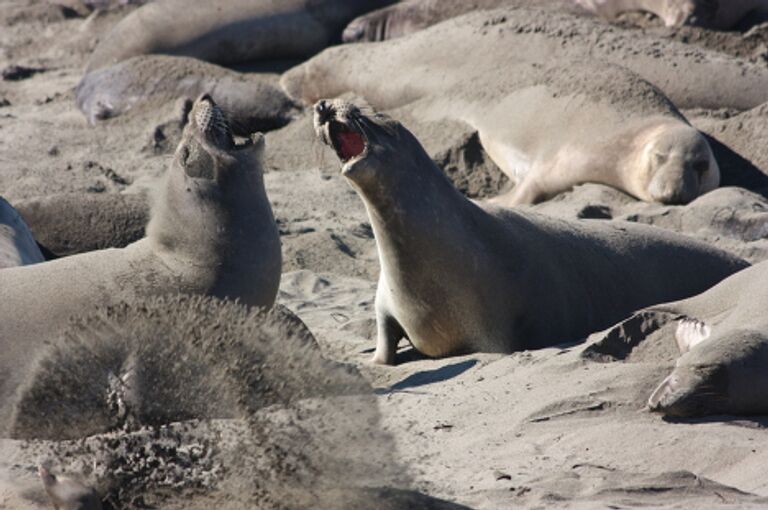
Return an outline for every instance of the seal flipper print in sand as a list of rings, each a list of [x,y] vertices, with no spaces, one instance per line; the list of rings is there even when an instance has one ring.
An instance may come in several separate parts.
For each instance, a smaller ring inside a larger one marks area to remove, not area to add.
[[[152,207],[146,238],[121,249],[110,249],[81,254],[44,263],[0,271],[0,284],[4,299],[0,300],[0,342],[4,355],[0,361],[0,403],[7,400],[44,341],[62,328],[72,316],[84,314],[96,306],[121,301],[130,301],[164,293],[200,294],[240,299],[243,304],[268,307],[274,303],[280,278],[281,258],[279,235],[264,187],[262,174],[263,136],[258,133],[240,145],[234,141],[222,113],[208,96],[203,96],[194,105],[181,142],[166,174],[164,186]]]
[[[45,260],[29,228],[20,215],[6,200],[0,197],[0,269],[37,263]]]
[[[183,55],[218,64],[231,65],[265,59],[284,59],[305,58],[321,50],[339,38],[345,25],[357,15],[391,4],[395,0],[219,0],[215,2],[197,2],[191,6],[188,0],[157,0],[141,7],[124,18],[104,36],[94,51],[87,65],[88,71],[111,65],[134,56],[148,54]]]
[[[407,129],[384,115],[363,113],[356,105],[340,100],[320,100],[315,106],[315,127],[318,138],[333,148],[342,162],[342,173],[364,201],[376,238],[381,269],[376,298],[378,338],[374,362],[392,364],[399,341],[405,336],[418,351],[430,356],[442,356],[467,351],[511,352],[578,340],[647,305],[697,293],[748,265],[743,261],[701,243],[659,229],[630,224],[558,220],[535,214],[491,207],[483,208],[468,200],[455,189]]]

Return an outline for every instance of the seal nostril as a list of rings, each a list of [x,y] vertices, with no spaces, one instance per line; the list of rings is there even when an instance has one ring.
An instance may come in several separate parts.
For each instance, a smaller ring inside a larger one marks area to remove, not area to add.
[[[319,124],[324,124],[328,123],[332,116],[332,110],[328,104],[327,100],[321,100],[316,103],[315,108],[316,113],[318,117]]]

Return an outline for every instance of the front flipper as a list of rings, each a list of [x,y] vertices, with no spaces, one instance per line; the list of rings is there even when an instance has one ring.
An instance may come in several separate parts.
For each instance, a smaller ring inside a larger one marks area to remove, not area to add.
[[[711,336],[711,328],[703,322],[694,318],[683,318],[679,323],[675,333],[675,338],[681,354],[689,351],[697,345]]]
[[[370,363],[388,365],[395,365],[395,354],[400,340],[405,336],[405,332],[393,316],[387,312],[382,310],[377,310],[377,342],[375,352]]]

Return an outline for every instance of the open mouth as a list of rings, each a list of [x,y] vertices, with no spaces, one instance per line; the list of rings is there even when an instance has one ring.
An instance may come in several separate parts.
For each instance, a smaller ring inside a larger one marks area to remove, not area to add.
[[[328,129],[329,137],[332,145],[342,163],[345,163],[363,154],[366,148],[366,142],[362,135],[349,127],[345,124],[337,121],[330,121]]]

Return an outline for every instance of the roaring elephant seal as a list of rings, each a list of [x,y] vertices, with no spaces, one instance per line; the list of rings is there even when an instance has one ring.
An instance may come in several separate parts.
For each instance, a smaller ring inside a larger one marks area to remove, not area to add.
[[[418,351],[430,356],[443,356],[468,350],[503,352],[543,347],[585,337],[588,333],[604,328],[643,306],[696,294],[749,264],[699,242],[655,228],[619,222],[564,221],[528,212],[477,205],[456,190],[409,131],[400,124],[381,114],[366,114],[354,105],[341,100],[320,100],[315,106],[315,129],[319,138],[334,149],[342,163],[341,171],[365,203],[377,243],[381,270],[376,299],[378,337],[373,362],[393,364],[398,343],[405,336]]]
[[[610,20],[627,11],[645,11],[653,13],[661,19],[667,27],[686,25],[694,25],[712,29],[725,30],[731,29],[748,14],[753,13],[763,16],[768,14],[768,1],[764,0],[575,0],[575,2],[587,10]]]
[[[17,210],[0,196],[0,269],[43,262],[45,259],[28,226]]]
[[[347,43],[366,41],[381,41],[401,37],[428,27],[440,22],[475,10],[525,6],[534,7],[545,10],[557,10],[576,14],[584,11],[574,4],[573,0],[409,0],[403,0],[395,4],[363,15],[349,23],[342,34],[342,40]]]
[[[378,43],[341,45],[330,48],[283,74],[281,84],[290,97],[310,105],[322,98],[339,96],[351,92],[363,97],[377,109],[397,108],[427,96],[438,97],[459,83],[476,83],[478,92],[485,90],[486,94],[502,94],[492,85],[500,78],[514,80],[513,74],[520,64],[565,64],[576,61],[596,60],[617,64],[629,69],[656,86],[679,108],[720,108],[749,109],[768,101],[768,67],[675,41],[665,41],[662,45],[657,38],[638,31],[629,31],[586,17],[521,8],[505,8],[466,14],[404,37]]]
[[[43,466],[38,466],[38,473],[43,484],[44,488],[56,510],[102,510],[101,500],[94,490],[71,478],[60,476],[56,476]]]
[[[229,65],[264,59],[282,59],[305,58],[321,50],[339,38],[344,26],[355,16],[390,4],[395,0],[222,0],[215,2],[196,2],[193,6],[186,0],[157,0],[139,8],[121,20],[97,45],[87,65],[88,71],[111,65],[134,56],[148,54],[162,54],[183,55],[218,64]]]
[[[131,58],[109,67],[97,69],[86,74],[75,89],[76,103],[91,124],[123,114],[133,108],[160,102],[170,102],[182,98],[194,98],[208,92],[226,115],[236,134],[247,135],[256,131],[265,131],[282,127],[292,120],[299,112],[297,105],[282,92],[274,75],[240,73],[192,58],[160,55],[144,55]]]
[[[238,299],[246,305],[270,307],[275,301],[281,272],[281,255],[279,235],[263,183],[262,162],[264,147],[263,136],[257,133],[243,143],[236,143],[224,116],[209,96],[203,96],[194,103],[182,140],[166,174],[166,181],[156,197],[151,212],[146,237],[124,248],[95,251],[34,265],[0,270],[0,287],[4,290],[0,304],[0,345],[5,354],[0,361],[0,402],[7,401],[45,340],[61,330],[70,317],[82,315],[98,305],[144,299],[148,296],[169,293],[199,294]],[[7,412],[7,406],[2,406],[1,415]]]

